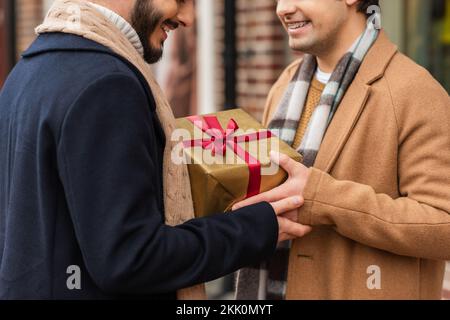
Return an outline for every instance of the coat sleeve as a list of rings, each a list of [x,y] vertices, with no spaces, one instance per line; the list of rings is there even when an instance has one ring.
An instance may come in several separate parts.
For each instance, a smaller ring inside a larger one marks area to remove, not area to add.
[[[393,93],[393,102],[399,128],[398,141],[398,184],[400,197],[394,199],[385,194],[379,194],[370,186],[348,181],[338,181],[328,174],[313,168],[310,179],[305,190],[306,205],[300,210],[300,220],[304,223],[315,226],[325,225],[334,227],[338,233],[363,244],[400,255],[437,260],[450,260],[450,101],[447,93],[428,76],[424,75],[422,83],[414,88],[404,88],[405,92],[414,92],[414,94],[398,96]],[[414,83],[408,83],[407,86],[414,86]]]
[[[96,284],[107,293],[140,295],[168,293],[229,274],[240,268],[262,260],[274,252],[278,235],[278,226],[275,214],[269,203],[262,203],[228,214],[220,214],[207,218],[195,219],[176,227],[165,226],[162,209],[158,205],[159,186],[156,182],[162,174],[157,163],[162,156],[156,154],[154,131],[148,99],[140,83],[131,76],[118,73],[106,75],[90,84],[71,106],[62,125],[58,148],[58,165],[76,235],[88,272]]]

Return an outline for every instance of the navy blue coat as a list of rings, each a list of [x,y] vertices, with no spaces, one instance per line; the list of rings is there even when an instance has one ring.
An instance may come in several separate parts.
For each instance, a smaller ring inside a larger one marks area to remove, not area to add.
[[[275,251],[278,229],[277,221],[272,207],[267,203],[258,204],[231,214],[220,214],[207,218],[195,219],[177,227],[164,226],[164,213],[162,183],[162,156],[165,143],[163,132],[157,119],[152,94],[142,75],[130,64],[101,45],[77,36],[55,33],[40,36],[25,53],[8,78],[0,94],[0,299],[97,299],[142,297],[172,299],[178,289],[217,278],[270,256]],[[77,279],[82,280],[78,288]]]

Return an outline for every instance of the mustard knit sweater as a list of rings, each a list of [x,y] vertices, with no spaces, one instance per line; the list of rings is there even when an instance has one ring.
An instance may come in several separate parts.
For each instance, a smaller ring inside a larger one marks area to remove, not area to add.
[[[296,134],[293,145],[293,149],[298,149],[300,146],[303,138],[305,134],[310,120],[315,109],[318,105],[323,91],[326,85],[320,82],[314,77],[311,83],[308,94],[305,107],[302,114]]]

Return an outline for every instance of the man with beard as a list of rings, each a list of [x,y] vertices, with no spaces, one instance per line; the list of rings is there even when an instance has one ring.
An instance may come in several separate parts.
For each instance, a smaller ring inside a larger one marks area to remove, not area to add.
[[[151,73],[149,64],[160,60],[163,44],[170,31],[180,26],[191,26],[194,15],[194,0],[105,0],[101,1],[57,0],[42,23],[36,30],[39,35],[10,75],[0,95],[0,242],[0,299],[92,299],[141,297],[175,299],[196,299],[205,297],[203,283],[230,273],[246,265],[253,264],[271,255],[278,241],[304,235],[309,229],[290,220],[295,209],[302,205],[302,198],[295,196],[272,203],[261,203],[230,213],[195,220],[186,165],[177,165],[171,161],[171,152],[175,142],[171,141],[174,124],[173,114]]]
[[[290,248],[286,246],[269,262],[265,287],[258,286],[260,272],[258,268],[242,270],[238,287],[238,298],[248,299],[256,296],[293,299],[440,299],[445,263],[450,257],[450,101],[447,93],[428,72],[400,53],[380,27],[378,0],[277,0],[277,13],[288,35],[291,49],[307,53],[305,57],[288,67],[270,92],[263,122],[280,137],[304,155],[304,166],[282,156],[278,160],[290,171],[290,178],[283,186],[242,203],[246,205],[260,201],[275,201],[287,195],[301,195],[306,202],[299,211],[299,221],[314,228],[306,237],[295,240]]]

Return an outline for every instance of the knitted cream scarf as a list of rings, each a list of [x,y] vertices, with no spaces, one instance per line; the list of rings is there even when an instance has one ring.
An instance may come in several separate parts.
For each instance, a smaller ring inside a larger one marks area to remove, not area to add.
[[[125,19],[115,12],[105,7],[98,4],[91,2],[87,2],[91,5],[117,27],[126,37],[129,41],[139,53],[142,56],[144,56],[144,51],[142,43],[137,33],[133,27]]]
[[[166,223],[173,226],[181,224],[194,217],[194,213],[188,172],[186,165],[175,165],[171,160],[171,152],[175,145],[171,140],[172,133],[175,128],[175,121],[173,113],[161,89],[157,83],[151,71],[150,65],[145,62],[142,57],[125,35],[110,21],[100,12],[83,0],[56,0],[47,14],[43,23],[35,29],[37,34],[60,32],[78,35],[94,41],[107,47],[130,62],[140,71],[147,81],[155,99],[157,115],[164,131],[166,139],[166,147],[164,152],[163,165],[164,200]],[[179,300],[206,299],[204,284],[187,289],[179,290],[177,294]]]

